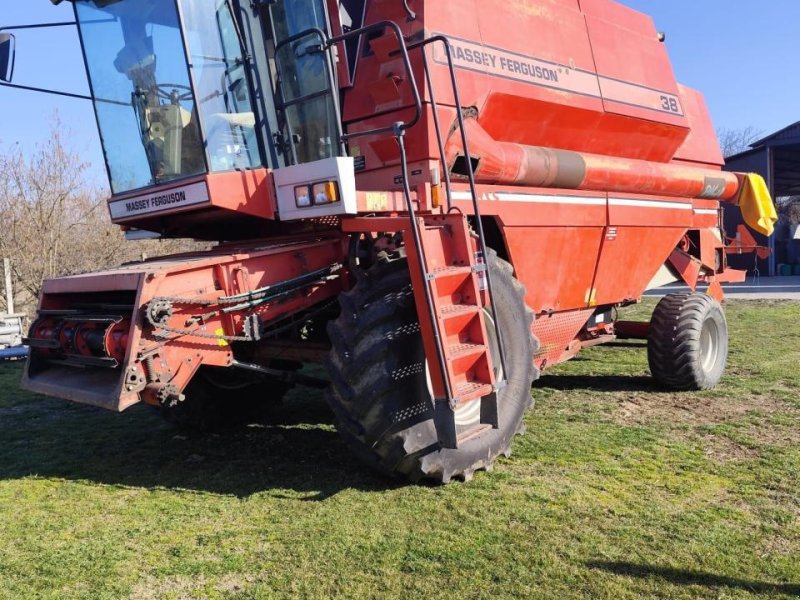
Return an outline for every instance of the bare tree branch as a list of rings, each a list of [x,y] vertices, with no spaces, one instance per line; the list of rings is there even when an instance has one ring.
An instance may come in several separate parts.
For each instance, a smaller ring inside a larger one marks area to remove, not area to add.
[[[94,188],[85,183],[88,165],[64,145],[59,121],[54,120],[50,139],[27,157],[19,146],[14,146],[0,157],[0,221],[3,225],[0,235],[0,257],[11,257],[16,288],[21,295],[17,302],[23,310],[31,311],[45,279],[106,268],[139,258],[143,253],[154,255],[198,249],[201,245],[183,240],[128,242],[119,228],[110,223],[105,206],[106,191]]]
[[[717,134],[724,157],[727,158],[745,151],[749,149],[753,143],[763,136],[763,131],[751,126],[739,129],[735,129],[721,128],[717,130]]]

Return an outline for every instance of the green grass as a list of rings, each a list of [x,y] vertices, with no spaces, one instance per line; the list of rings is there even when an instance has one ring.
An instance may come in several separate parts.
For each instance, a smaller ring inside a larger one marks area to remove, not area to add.
[[[515,598],[767,598],[800,596],[800,351],[800,304],[730,302],[728,309],[732,343],[729,373],[718,390],[697,394],[669,394],[652,388],[642,348],[596,348],[547,374],[533,390],[538,405],[527,417],[528,432],[515,440],[513,458],[501,460],[492,473],[478,473],[472,482],[439,487],[399,485],[374,475],[352,459],[331,426],[331,416],[320,397],[297,391],[273,424],[200,439],[178,437],[144,406],[119,415],[19,392],[20,365],[0,365],[0,598],[151,598],[390,597]],[[631,311],[646,316],[653,302]]]

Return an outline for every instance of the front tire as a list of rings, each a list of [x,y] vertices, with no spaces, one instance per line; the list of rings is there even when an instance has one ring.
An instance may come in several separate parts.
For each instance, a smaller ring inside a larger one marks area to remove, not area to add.
[[[676,293],[666,296],[659,302],[652,316],[648,338],[648,360],[652,374],[659,383],[670,389],[686,391],[711,389],[716,386],[724,373],[728,351],[728,336],[726,320],[721,305],[714,299],[704,293]]]
[[[532,403],[530,388],[538,373],[532,362],[536,344],[531,332],[532,313],[524,303],[525,289],[513,276],[512,267],[490,251],[489,263],[493,280],[495,305],[506,352],[508,386],[498,392],[499,426],[462,443],[458,449],[441,448],[433,421],[434,406],[427,375],[427,364],[407,264],[404,259],[381,262],[370,268],[352,290],[340,296],[341,314],[328,328],[332,348],[327,364],[332,383],[328,399],[336,417],[337,428],[345,442],[362,461],[383,473],[413,481],[424,479],[446,484],[453,477],[469,479],[475,470],[489,468],[501,453],[509,453],[512,437],[522,429],[524,412]]]

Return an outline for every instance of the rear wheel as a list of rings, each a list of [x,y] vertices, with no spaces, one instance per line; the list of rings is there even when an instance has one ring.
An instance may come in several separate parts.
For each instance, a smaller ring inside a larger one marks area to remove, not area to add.
[[[427,365],[406,260],[402,259],[381,262],[370,268],[352,290],[340,296],[342,311],[338,319],[330,324],[328,332],[333,346],[327,363],[332,383],[328,398],[336,417],[337,428],[345,441],[360,459],[383,473],[416,481],[424,478],[444,483],[455,477],[469,478],[475,470],[490,467],[499,454],[509,452],[512,436],[521,430],[523,414],[532,403],[530,387],[538,372],[533,365],[535,341],[530,332],[532,313],[524,303],[524,288],[513,276],[511,266],[491,252],[489,262],[494,285],[495,306],[506,353],[508,386],[498,392],[499,428],[487,430],[460,444],[458,449],[441,448],[433,421],[434,404],[430,389]],[[464,407],[455,414],[457,427],[465,427],[480,417],[475,403]]]
[[[725,370],[728,350],[727,323],[721,306],[715,299],[703,293],[682,293],[666,295],[659,303],[652,316],[648,338],[648,360],[651,372],[656,380],[664,386],[677,390],[700,390],[709,389],[717,385]]]

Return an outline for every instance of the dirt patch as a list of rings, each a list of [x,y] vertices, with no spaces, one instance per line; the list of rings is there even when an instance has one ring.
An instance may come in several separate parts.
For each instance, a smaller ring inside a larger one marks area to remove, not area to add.
[[[759,452],[752,448],[743,445],[734,441],[727,437],[714,435],[703,436],[702,441],[705,455],[710,459],[720,463],[726,463],[735,461],[748,460],[759,457]]]
[[[786,447],[800,445],[800,409],[779,398],[767,396],[741,396],[734,399],[705,397],[689,394],[652,393],[639,395],[629,394],[616,400],[617,405],[611,416],[615,423],[626,425],[666,425],[674,429],[687,428],[692,430],[729,424],[736,426],[736,439],[717,433],[703,435],[702,439],[707,456],[715,461],[724,462],[756,458],[760,453],[751,446],[775,446]],[[782,419],[770,419],[768,415],[780,415]],[[743,439],[753,444],[744,445],[738,441]]]
[[[778,535],[769,537],[765,538],[761,544],[762,552],[766,555],[787,557],[796,554],[798,550],[797,540],[792,540],[784,536]]]
[[[201,600],[207,597],[206,591],[209,587],[218,593],[231,594],[240,592],[259,580],[259,576],[246,574],[227,574],[221,576],[218,580],[211,583],[208,578],[202,575],[190,577],[182,576],[169,577],[160,579],[150,576],[139,582],[126,600],[161,600],[166,597],[174,598],[178,600]]]
[[[614,420],[621,424],[647,424],[657,422],[675,425],[704,426],[736,421],[754,411],[766,413],[779,412],[785,414],[791,413],[796,414],[800,412],[779,399],[766,396],[752,396],[734,399],[704,397],[692,394],[670,393],[650,393],[646,394],[629,394],[617,399],[618,408],[614,414]]]

